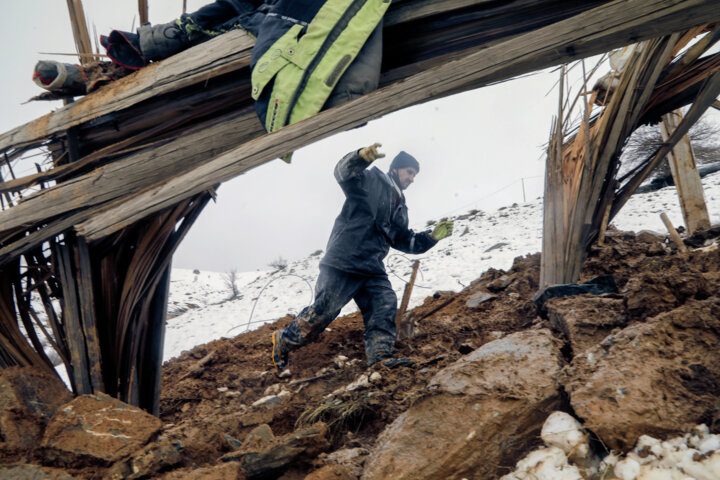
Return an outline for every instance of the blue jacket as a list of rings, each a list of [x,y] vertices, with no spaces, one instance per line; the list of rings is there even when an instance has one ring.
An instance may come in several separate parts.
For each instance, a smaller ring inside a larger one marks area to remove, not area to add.
[[[420,254],[428,250],[437,243],[428,232],[416,233],[408,228],[409,220],[404,196],[387,174],[375,167],[367,169],[368,163],[355,152],[351,152],[341,159],[335,168],[335,176],[346,197],[342,210],[335,222],[327,247],[327,251],[320,264],[351,273],[367,275],[386,275],[383,260],[391,247],[409,254]]]

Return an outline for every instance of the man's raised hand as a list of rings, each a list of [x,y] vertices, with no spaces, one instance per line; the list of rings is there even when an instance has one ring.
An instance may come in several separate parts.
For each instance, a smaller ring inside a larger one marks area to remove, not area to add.
[[[370,163],[379,158],[384,158],[386,154],[378,152],[378,148],[382,146],[380,143],[374,143],[373,145],[360,149],[358,153],[360,157],[366,161],[366,162]]]

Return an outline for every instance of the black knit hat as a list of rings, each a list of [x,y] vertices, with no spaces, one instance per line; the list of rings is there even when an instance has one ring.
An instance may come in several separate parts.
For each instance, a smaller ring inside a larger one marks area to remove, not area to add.
[[[418,173],[420,169],[418,161],[411,155],[404,151],[401,151],[392,161],[390,165],[389,170],[404,168],[409,167],[413,167]]]

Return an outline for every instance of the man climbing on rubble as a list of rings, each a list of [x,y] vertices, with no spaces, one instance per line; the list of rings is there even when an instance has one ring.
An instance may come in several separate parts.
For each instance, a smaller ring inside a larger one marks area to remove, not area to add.
[[[324,257],[321,262],[314,303],[301,311],[290,325],[272,334],[272,360],[278,371],[288,366],[288,353],[317,339],[320,333],[331,323],[350,300],[354,300],[361,311],[365,328],[364,338],[367,364],[372,365],[379,362],[388,367],[413,364],[406,358],[393,358],[397,299],[384,268],[383,260],[391,247],[410,254],[424,253],[442,239],[452,234],[453,222],[440,222],[432,232],[417,233],[408,228],[408,215],[403,192],[414,180],[419,170],[419,162],[403,150],[393,160],[386,174],[376,167],[368,169],[372,162],[386,155],[378,152],[379,142],[371,146],[349,153],[336,164],[334,174],[347,199],[335,222]]]

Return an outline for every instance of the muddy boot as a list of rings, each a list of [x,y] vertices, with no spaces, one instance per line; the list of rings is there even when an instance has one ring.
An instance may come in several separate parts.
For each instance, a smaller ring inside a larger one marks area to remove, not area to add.
[[[409,367],[415,365],[416,362],[405,357],[398,357],[386,359],[381,361],[383,366],[390,368],[394,368],[402,366],[405,367]]]
[[[282,339],[282,331],[276,331],[272,333],[272,358],[273,364],[279,372],[287,367],[288,363],[288,351],[284,347],[284,343]]]

